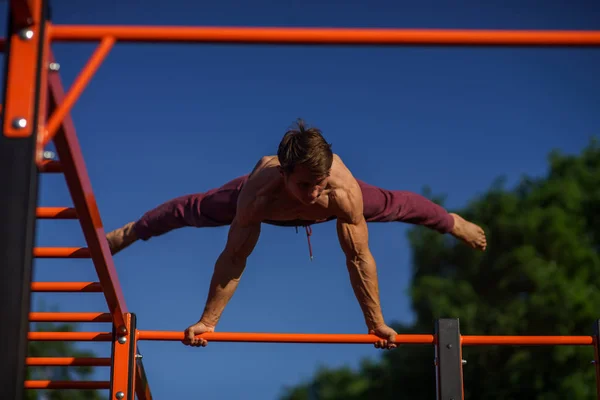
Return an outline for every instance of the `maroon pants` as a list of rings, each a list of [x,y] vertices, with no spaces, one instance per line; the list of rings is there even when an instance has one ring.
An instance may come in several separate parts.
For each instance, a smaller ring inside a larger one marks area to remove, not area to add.
[[[205,192],[187,195],[170,200],[147,212],[137,221],[134,228],[139,238],[145,240],[164,234],[174,229],[185,227],[213,227],[229,225],[235,217],[237,201],[240,190],[248,176],[245,175],[232,180],[220,187]],[[422,196],[413,192],[383,189],[358,180],[362,191],[364,207],[363,212],[367,222],[402,222],[425,226],[441,233],[449,233],[453,226],[453,219],[445,209]],[[303,226],[318,223],[314,221],[269,221],[265,223],[282,226]]]

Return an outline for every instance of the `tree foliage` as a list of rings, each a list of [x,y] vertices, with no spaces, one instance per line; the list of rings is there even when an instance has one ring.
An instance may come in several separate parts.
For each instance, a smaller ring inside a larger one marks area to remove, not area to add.
[[[443,236],[421,227],[413,227],[408,234],[412,250],[411,300],[416,319],[412,326],[393,325],[399,333],[431,333],[437,317],[460,318],[461,333],[479,335],[593,335],[593,324],[600,316],[600,255],[600,146],[593,140],[579,155],[566,155],[556,152],[550,153],[548,173],[540,178],[524,177],[516,187],[508,190],[502,179],[497,180],[487,192],[470,202],[464,209],[454,211],[484,228],[488,237],[487,252],[476,252],[448,236]],[[464,367],[465,398],[469,400],[506,399],[578,400],[595,398],[595,368],[590,362],[594,357],[592,346],[558,346],[554,347],[516,346],[464,347],[463,356],[468,362]],[[402,346],[385,354],[376,362],[364,362],[358,370],[320,368],[312,380],[286,389],[281,399],[291,400],[384,399],[435,399],[434,355],[431,346]]]

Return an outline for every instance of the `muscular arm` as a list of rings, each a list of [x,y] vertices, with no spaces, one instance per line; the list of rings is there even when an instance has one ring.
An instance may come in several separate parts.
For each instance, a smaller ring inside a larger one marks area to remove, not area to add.
[[[340,212],[337,221],[337,231],[341,247],[346,257],[346,263],[352,287],[364,315],[365,321],[369,330],[373,330],[385,324],[380,304],[376,263],[370,251],[368,243],[368,231],[367,224],[362,213],[362,199],[358,190],[352,190],[349,194],[340,196],[337,201]]]
[[[250,213],[245,210],[240,212],[233,221],[229,231],[227,243],[223,251],[218,258],[214,270],[204,311],[200,321],[206,325],[214,328],[217,324],[225,307],[232,297],[237,287],[246,266],[246,260],[252,252],[259,238],[261,226],[260,222],[244,217]]]

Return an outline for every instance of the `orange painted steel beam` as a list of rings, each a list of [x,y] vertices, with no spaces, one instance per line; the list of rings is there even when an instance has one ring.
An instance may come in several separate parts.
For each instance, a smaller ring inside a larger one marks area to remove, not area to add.
[[[226,332],[214,332],[203,334],[199,336],[209,341],[222,342],[261,342],[284,343],[326,343],[349,344],[373,344],[379,339],[377,336],[369,334],[313,334],[291,333],[248,333]],[[137,330],[138,340],[151,340],[180,341],[184,339],[183,332],[161,331],[149,331]],[[434,336],[428,334],[418,335],[398,335],[395,343],[404,344],[434,344]]]
[[[135,370],[135,392],[137,396],[138,400],[151,400],[152,396],[150,388],[144,366],[142,360],[136,356],[135,361],[136,365]]]
[[[39,12],[34,12],[34,5],[32,1],[28,0],[10,0],[10,7],[13,14],[13,23],[18,29],[22,29],[33,24],[39,22]]]
[[[29,366],[111,366],[111,358],[86,358],[64,357],[27,357],[26,360],[26,365]]]
[[[46,160],[41,162],[38,166],[38,170],[41,172],[48,173],[61,173],[62,171],[62,167],[59,161],[50,160]]]
[[[29,312],[29,320],[32,322],[112,322],[112,317],[110,313],[88,312]]]
[[[51,32],[52,41],[96,41],[110,35],[120,41],[147,42],[199,42],[222,43],[287,44],[330,44],[373,45],[449,45],[472,46],[480,45],[491,46],[600,46],[600,31],[557,31],[513,30],[475,30],[356,28],[299,28],[277,27],[231,27],[209,26],[203,27],[183,26],[141,26],[101,25],[53,25]]]
[[[88,245],[86,251],[91,257],[102,287],[108,307],[112,315],[115,326],[120,334],[128,334],[124,317],[128,311],[123,293],[114,264],[96,201],[95,197],[71,116],[67,112],[54,138],[55,147],[62,166],[67,185],[77,212],[84,236]],[[50,74],[48,77],[50,105],[50,110],[56,110],[65,100],[65,94],[59,74]],[[54,55],[49,51],[48,62],[54,62]]]
[[[33,282],[31,285],[31,291],[34,292],[93,292],[95,293],[102,292],[102,288],[99,282]]]
[[[35,247],[34,250],[34,257],[41,258],[91,258],[90,252],[88,248],[78,247]]]
[[[28,340],[33,341],[83,341],[106,342],[112,341],[112,334],[108,332],[28,332]]]
[[[136,319],[130,312],[125,315],[126,326],[129,333],[125,338],[128,340],[122,341],[115,335],[112,345],[112,353],[111,357],[113,361],[113,365],[111,371],[111,393],[116,393],[121,392],[126,395],[126,398],[134,398],[133,394],[135,390],[135,371],[136,365],[135,361],[136,347],[137,342],[134,337],[136,330],[135,325]]]
[[[43,44],[40,38],[43,30],[39,20],[41,13],[41,1],[35,1],[11,0],[11,6],[17,13],[15,20],[27,16],[32,19],[33,24],[25,24],[21,21],[17,21],[17,25],[13,25],[9,38],[8,67],[6,78],[6,93],[3,111],[3,130],[6,137],[20,138],[29,137],[33,132],[34,109],[37,81],[37,71],[38,59],[41,55],[39,49]],[[40,88],[45,86],[46,82],[42,80]]]
[[[71,110],[73,106],[80,96],[114,45],[116,40],[112,37],[104,37],[101,42],[92,55],[89,60],[73,83],[72,86],[62,101],[55,110],[47,124],[47,129],[44,135],[42,146],[46,146],[52,139],[61,125],[64,118]]]
[[[545,345],[549,346],[556,345],[594,345],[594,340],[592,336],[486,336],[466,335],[462,337],[462,345],[466,346],[487,345]]]
[[[77,219],[77,214],[75,209],[70,207],[38,207],[36,211],[36,217],[39,219]]]
[[[110,389],[110,381],[61,381],[39,380],[29,380],[24,383],[26,389]]]

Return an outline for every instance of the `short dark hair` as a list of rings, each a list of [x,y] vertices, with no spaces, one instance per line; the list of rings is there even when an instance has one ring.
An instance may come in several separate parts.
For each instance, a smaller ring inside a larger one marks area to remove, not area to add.
[[[329,174],[333,160],[333,153],[331,149],[331,144],[325,140],[320,129],[315,127],[307,127],[305,122],[301,119],[298,119],[293,127],[288,130],[284,135],[279,145],[277,155],[281,166],[286,173],[291,174],[297,165],[302,165],[306,166],[314,177],[323,177]]]

